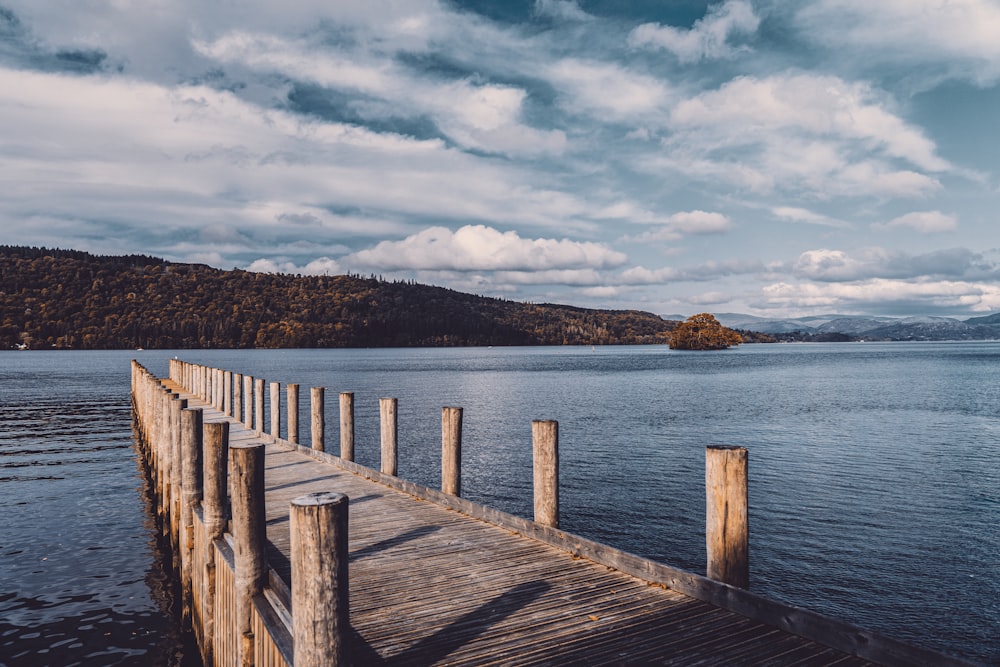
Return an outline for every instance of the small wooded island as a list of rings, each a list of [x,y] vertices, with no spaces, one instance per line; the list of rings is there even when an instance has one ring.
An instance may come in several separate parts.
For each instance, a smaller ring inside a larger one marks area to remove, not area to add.
[[[668,344],[678,323],[647,312],[632,310],[595,310],[564,305],[524,303],[463,293],[444,288],[356,275],[306,276],[216,269],[206,265],[175,263],[148,256],[96,256],[82,251],[0,246],[0,349],[98,349],[299,348],[443,346]],[[743,340],[769,340],[745,332]]]

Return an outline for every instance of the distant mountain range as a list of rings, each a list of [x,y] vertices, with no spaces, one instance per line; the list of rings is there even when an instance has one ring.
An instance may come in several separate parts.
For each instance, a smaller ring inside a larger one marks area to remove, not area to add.
[[[730,328],[755,331],[770,334],[779,340],[894,340],[898,341],[971,340],[1000,340],[1000,313],[966,319],[927,316],[898,318],[882,316],[866,317],[862,316],[833,314],[787,319],[772,319],[743,314],[723,313],[715,315],[719,322]]]

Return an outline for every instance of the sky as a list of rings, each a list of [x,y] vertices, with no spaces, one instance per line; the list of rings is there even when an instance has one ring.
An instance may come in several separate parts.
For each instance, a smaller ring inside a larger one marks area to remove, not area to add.
[[[288,0],[0,0],[0,244],[69,248],[100,254],[138,254],[262,272],[378,275],[515,300],[682,315],[738,312],[773,318],[824,314],[978,316],[1000,311],[1000,0],[727,0],[711,3],[688,0]]]

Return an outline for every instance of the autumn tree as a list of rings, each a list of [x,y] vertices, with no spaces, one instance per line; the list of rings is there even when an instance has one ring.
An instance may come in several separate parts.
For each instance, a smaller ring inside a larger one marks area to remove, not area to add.
[[[724,349],[738,345],[742,342],[742,338],[737,332],[722,326],[712,314],[702,313],[690,317],[684,322],[677,325],[671,333],[669,345],[671,349],[693,350],[715,350]]]

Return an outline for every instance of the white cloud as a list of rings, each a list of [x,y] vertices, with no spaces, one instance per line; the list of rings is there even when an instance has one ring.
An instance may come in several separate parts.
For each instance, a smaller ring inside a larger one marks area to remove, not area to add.
[[[468,225],[453,231],[444,227],[431,227],[400,241],[382,241],[372,248],[360,251],[342,260],[347,264],[388,270],[515,271],[545,271],[569,269],[587,269],[619,266],[627,261],[625,255],[598,243],[548,239],[525,239],[514,231],[503,232],[481,225]]]
[[[572,58],[564,58],[543,69],[543,75],[565,96],[564,105],[570,113],[581,111],[617,120],[634,120],[649,117],[659,117],[665,113],[671,100],[671,94],[667,86],[660,80],[650,76],[631,71],[616,64]]]
[[[464,147],[510,154],[560,153],[565,147],[566,135],[560,130],[539,130],[522,123],[521,118],[526,92],[522,89],[507,85],[474,83],[469,80],[438,80],[408,70],[384,58],[372,60],[356,52],[343,52],[322,43],[285,39],[269,35],[232,32],[211,42],[195,42],[194,47],[198,52],[221,63],[242,65],[259,71],[279,73],[290,78],[377,97],[389,106],[389,113],[414,117],[428,115],[441,131]],[[378,116],[384,107],[367,102],[356,109],[379,109]]]
[[[900,216],[886,223],[876,223],[872,225],[873,229],[881,230],[896,229],[911,229],[924,234],[955,231],[958,226],[958,220],[956,216],[936,211],[913,212]]]
[[[771,212],[780,219],[792,222],[800,222],[808,224],[832,227],[837,228],[850,228],[854,226],[850,223],[842,220],[835,219],[800,207],[779,206],[771,208]]]
[[[700,60],[732,57],[747,47],[733,47],[728,43],[731,37],[738,35],[751,35],[756,32],[760,21],[754,12],[752,5],[746,0],[728,0],[722,4],[711,6],[707,14],[696,22],[689,31],[653,23],[642,24],[631,32],[628,39],[629,45],[635,48],[660,48],[674,53],[681,62],[696,62]]]
[[[993,0],[878,0],[819,0],[802,7],[796,14],[796,20],[809,36],[813,36],[841,53],[855,53],[869,65],[883,65],[887,63],[923,64],[937,67],[925,73],[933,77],[941,71],[950,76],[960,76],[984,85],[994,83],[1000,76],[1000,6]]]
[[[863,281],[844,283],[791,283],[783,282],[767,285],[761,291],[761,302],[754,305],[764,308],[799,309],[830,308],[846,308],[877,311],[896,304],[905,304],[914,312],[919,312],[923,309],[949,308],[965,310],[988,310],[1000,308],[1000,286],[993,284],[958,281],[909,281],[877,278]]]
[[[580,8],[575,0],[536,0],[534,10],[536,14],[569,21],[591,21],[593,17]]]
[[[939,173],[953,168],[936,154],[936,146],[924,133],[890,112],[878,93],[866,85],[846,82],[836,77],[799,74],[777,74],[766,78],[738,77],[717,88],[678,103],[671,112],[670,126],[675,132],[665,143],[666,154],[648,164],[651,169],[666,165],[705,178],[719,178],[762,193],[777,189],[804,190],[819,198],[866,195],[922,196],[941,188],[937,178],[921,172]]]
[[[244,269],[251,272],[266,273],[282,273],[306,275],[338,275],[344,271],[338,262],[327,257],[321,257],[301,267],[290,261],[281,261],[265,258],[258,259],[248,264]]]
[[[732,221],[722,213],[697,210],[678,212],[665,217],[657,216],[650,212],[640,210],[627,203],[621,203],[602,210],[599,217],[618,218],[630,221],[655,225],[655,229],[633,236],[625,236],[623,240],[638,243],[646,243],[650,241],[675,241],[686,236],[699,235],[721,234],[732,230]]]

